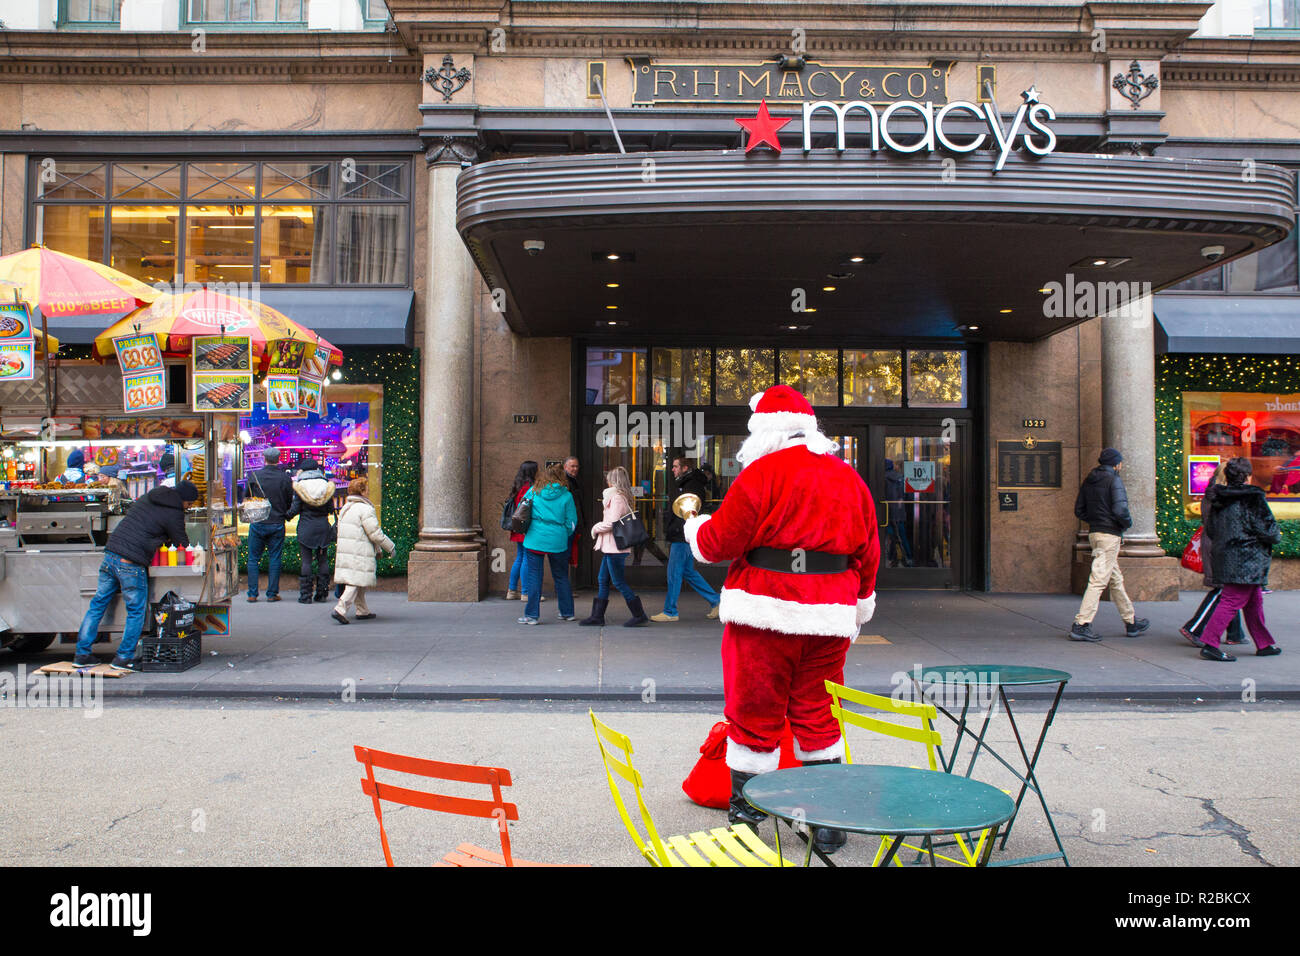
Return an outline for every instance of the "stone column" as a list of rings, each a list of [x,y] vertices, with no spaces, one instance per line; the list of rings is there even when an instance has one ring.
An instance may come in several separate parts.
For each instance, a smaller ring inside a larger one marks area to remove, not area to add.
[[[1128,595],[1135,601],[1178,600],[1178,559],[1166,556],[1156,531],[1156,440],[1154,386],[1154,325],[1151,296],[1144,296],[1101,318],[1102,398],[1102,446],[1117,448],[1123,457],[1122,475],[1127,492],[1133,524],[1125,535],[1120,554],[1120,565]],[[1080,453],[1093,456],[1101,450],[1084,450]],[[1081,557],[1090,562],[1086,551]]]
[[[442,136],[428,145],[428,259],[425,322],[421,344],[421,530],[408,564],[408,599],[416,601],[480,601],[486,590],[486,551],[481,528],[474,523],[472,466],[474,363],[474,296],[476,277],[472,260],[456,228],[457,179],[463,166],[468,166],[478,153],[474,137]]]

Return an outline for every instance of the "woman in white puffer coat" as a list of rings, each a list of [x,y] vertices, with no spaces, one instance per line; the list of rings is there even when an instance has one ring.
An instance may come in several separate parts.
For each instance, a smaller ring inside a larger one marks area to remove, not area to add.
[[[357,620],[373,619],[376,615],[370,611],[365,601],[365,589],[376,584],[377,554],[381,550],[392,556],[395,552],[395,546],[380,527],[374,507],[368,499],[368,480],[360,477],[349,484],[347,498],[339,513],[334,582],[346,586],[331,616],[341,624],[348,624],[347,612],[355,602]]]

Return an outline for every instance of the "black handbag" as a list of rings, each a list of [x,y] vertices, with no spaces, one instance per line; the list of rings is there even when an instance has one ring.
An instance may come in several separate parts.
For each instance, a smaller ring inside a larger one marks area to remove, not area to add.
[[[634,511],[612,522],[612,534],[619,550],[627,550],[644,544],[650,540],[642,518]]]
[[[517,534],[525,534],[532,519],[532,498],[525,497],[513,513],[510,524],[510,532]]]
[[[513,496],[508,496],[503,503],[500,521],[501,530],[512,531],[513,518],[515,510],[513,500]]]

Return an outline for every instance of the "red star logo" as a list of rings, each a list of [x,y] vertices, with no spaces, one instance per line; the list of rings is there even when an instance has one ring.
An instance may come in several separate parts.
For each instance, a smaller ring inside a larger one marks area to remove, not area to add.
[[[761,103],[756,117],[752,119],[736,118],[735,121],[749,132],[746,153],[761,144],[766,143],[780,153],[782,148],[776,134],[784,126],[790,122],[791,118],[776,119],[770,115],[764,98]]]

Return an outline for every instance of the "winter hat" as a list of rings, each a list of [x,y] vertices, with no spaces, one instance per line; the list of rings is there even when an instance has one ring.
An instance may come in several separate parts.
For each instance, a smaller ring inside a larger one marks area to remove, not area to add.
[[[751,434],[763,432],[794,432],[804,430],[811,432],[816,431],[817,423],[811,405],[799,392],[787,385],[776,385],[752,397],[749,404],[754,414],[749,418],[748,427]]]
[[[885,461],[884,467],[886,471],[890,471],[894,470],[894,463],[892,459],[887,458]]]
[[[161,471],[168,472],[174,468],[174,456],[172,452],[168,451],[161,456],[159,463],[159,468]]]
[[[182,502],[186,503],[198,500],[198,489],[192,482],[186,481],[181,481],[177,483],[176,488],[181,498]]]
[[[1119,451],[1113,448],[1106,448],[1101,453],[1098,460],[1100,465],[1107,466],[1113,466],[1119,463],[1123,460]]]
[[[300,462],[299,469],[303,472],[316,470],[317,471],[321,470],[320,463],[311,457]]]
[[[85,457],[84,453],[81,449],[77,448],[72,450],[68,456],[66,464],[66,468],[70,469],[77,468],[82,468],[85,462]]]
[[[101,477],[102,476],[114,479],[118,478],[120,471],[120,466],[106,466],[100,470]]]

